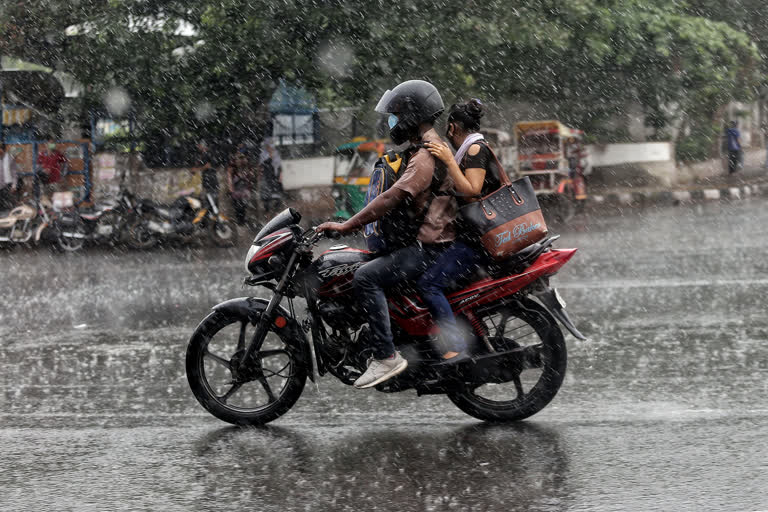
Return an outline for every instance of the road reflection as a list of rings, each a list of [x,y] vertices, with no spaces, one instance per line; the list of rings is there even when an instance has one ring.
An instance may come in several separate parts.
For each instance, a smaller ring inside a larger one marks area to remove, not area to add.
[[[454,429],[429,427],[419,431],[396,428],[321,428],[309,430],[280,427],[253,429],[224,428],[207,433],[197,444],[195,452],[200,458],[200,478],[205,482],[206,496],[228,496],[232,505],[257,505],[266,509],[303,510],[307,505],[313,510],[357,510],[361,508],[391,511],[395,502],[401,510],[500,510],[512,507],[533,510],[560,510],[568,498],[569,458],[557,430],[535,423],[512,425],[493,425],[475,424]]]

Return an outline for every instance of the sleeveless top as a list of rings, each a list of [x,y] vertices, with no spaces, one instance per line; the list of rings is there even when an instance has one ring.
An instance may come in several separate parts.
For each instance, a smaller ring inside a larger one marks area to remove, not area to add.
[[[482,187],[479,196],[484,197],[497,190],[501,187],[501,183],[498,177],[500,172],[503,172],[497,164],[497,160],[491,149],[484,140],[480,140],[476,144],[480,145],[480,151],[475,155],[469,155],[468,151],[462,160],[460,167],[462,172],[472,168],[481,168],[486,170]],[[478,238],[459,218],[457,221],[457,239],[470,246],[482,248],[479,244]],[[456,197],[460,205],[468,204],[470,202],[459,196]]]
[[[481,146],[479,152],[475,155],[470,155],[468,150],[461,162],[460,168],[462,172],[472,168],[481,168],[486,170],[482,187],[479,196],[484,197],[501,187],[501,183],[498,177],[501,171],[498,167],[495,156],[490,148],[485,141],[481,140],[474,144]],[[460,203],[465,204],[468,202],[459,197]]]

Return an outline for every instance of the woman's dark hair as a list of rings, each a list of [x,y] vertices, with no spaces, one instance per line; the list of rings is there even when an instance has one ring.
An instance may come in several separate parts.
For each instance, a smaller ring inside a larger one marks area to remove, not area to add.
[[[480,127],[480,120],[484,115],[482,103],[477,99],[472,99],[467,102],[462,104],[455,104],[451,106],[448,118],[448,123],[459,123],[466,131],[473,132],[478,131]]]

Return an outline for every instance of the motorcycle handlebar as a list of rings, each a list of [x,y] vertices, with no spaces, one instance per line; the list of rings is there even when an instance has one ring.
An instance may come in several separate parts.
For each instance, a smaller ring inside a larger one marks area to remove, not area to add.
[[[317,232],[315,226],[312,226],[304,235],[310,234],[308,242],[312,244],[319,242],[321,239],[326,238],[334,240],[338,240],[342,235],[337,231],[328,230],[320,232]]]

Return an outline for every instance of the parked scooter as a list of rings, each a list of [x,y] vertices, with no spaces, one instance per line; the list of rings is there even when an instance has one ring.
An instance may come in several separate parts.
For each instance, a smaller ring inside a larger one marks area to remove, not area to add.
[[[142,220],[135,223],[131,230],[133,238],[140,238],[143,242],[149,233],[154,241],[178,240],[188,243],[204,230],[207,234],[210,240],[219,247],[226,247],[234,245],[237,240],[237,231],[234,223],[221,213],[217,203],[211,194],[206,194],[204,200],[207,204],[203,206],[203,201],[194,197],[186,196],[178,198],[171,205],[165,205],[143,200],[139,208],[142,214]]]
[[[0,218],[0,245],[14,247],[20,244],[34,244],[39,242],[44,236],[45,230],[50,226],[51,221],[42,202],[37,202],[33,205],[27,204],[22,204],[14,208],[4,217]]]

